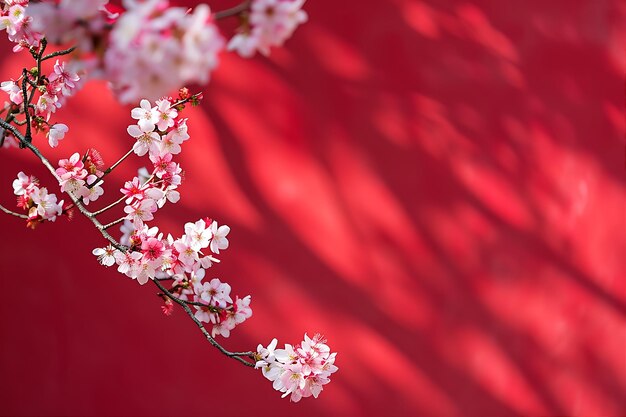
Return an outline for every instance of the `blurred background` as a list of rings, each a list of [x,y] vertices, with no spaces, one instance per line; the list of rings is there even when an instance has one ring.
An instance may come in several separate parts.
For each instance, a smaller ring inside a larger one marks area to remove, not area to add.
[[[309,0],[305,7],[311,21],[297,30],[284,49],[248,61],[225,53],[199,108],[188,111],[191,138],[179,158],[186,175],[179,203],[160,210],[156,222],[163,231],[181,236],[184,222],[208,216],[231,226],[231,245],[208,275],[230,282],[234,295],[252,295],[253,317],[222,342],[231,350],[255,349],[258,343],[298,343],[305,334],[324,333],[340,367],[320,397],[293,404],[281,397],[260,374],[220,355],[203,338],[191,320],[180,310],[165,318],[153,285],[141,286],[115,271],[100,266],[90,251],[104,242],[84,217],[28,229],[17,218],[1,218],[0,278],[4,296],[0,305],[0,414],[6,415],[421,416],[626,416],[626,336],[624,132],[626,5],[615,0],[511,2],[448,0],[341,1]],[[70,133],[55,151],[42,146],[53,161],[95,146],[110,165],[133,144],[126,134],[130,107],[119,107],[103,83],[94,82],[78,94],[54,119],[70,125]],[[54,183],[29,152],[4,148],[0,165],[0,203],[14,207],[11,183],[19,170],[37,175],[52,192]],[[145,162],[134,157],[112,176],[101,205],[117,199],[117,191]],[[17,77],[23,65],[32,66],[24,54],[14,55],[2,41],[1,80]],[[223,9],[237,2],[217,1],[213,8]]]

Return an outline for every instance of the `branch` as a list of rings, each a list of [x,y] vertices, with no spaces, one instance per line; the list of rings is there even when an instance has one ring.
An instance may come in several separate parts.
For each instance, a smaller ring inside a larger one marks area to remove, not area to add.
[[[232,8],[217,12],[213,15],[215,20],[220,20],[232,16],[237,15],[245,11],[249,8],[251,1],[247,0],[238,5],[233,7]]]
[[[102,229],[105,230],[120,223],[121,223],[128,218],[127,217],[123,217],[121,218],[116,220],[112,222],[102,226]]]
[[[87,185],[87,188],[91,189],[92,188],[102,180],[120,164],[129,156],[135,151],[131,148],[129,151],[110,167],[105,170],[102,176],[97,178],[92,184]]]
[[[57,181],[57,183],[61,183],[61,179],[56,172],[55,168],[51,164],[47,158],[42,154],[36,146],[26,140],[24,136],[12,126],[1,120],[0,121],[0,126],[11,131],[20,142],[21,146],[27,148],[37,156]],[[97,220],[91,212],[87,210],[83,203],[70,192],[66,192],[70,199],[83,215],[87,217],[110,243],[119,250],[126,251],[127,248],[118,242],[107,232],[105,227]]]
[[[156,286],[170,299],[180,305],[200,329],[203,334],[208,341],[221,352],[227,356],[237,360],[249,367],[254,367],[255,363],[250,362],[242,358],[246,357],[254,359],[254,352],[230,352],[223,347],[211,336],[202,323],[197,319],[192,311],[184,301],[177,298],[170,292],[157,280],[153,280]]]
[[[70,48],[63,50],[51,53],[46,55],[41,58],[41,62],[58,56],[66,55],[72,52],[77,48],[75,46]]]
[[[125,200],[128,197],[126,196],[122,196],[121,198],[105,207],[101,209],[94,212],[92,212],[92,216],[97,216],[114,207],[118,204]]]
[[[28,216],[23,214],[14,212],[8,209],[1,205],[0,206],[0,210],[7,214],[11,215],[24,219],[28,219]]]

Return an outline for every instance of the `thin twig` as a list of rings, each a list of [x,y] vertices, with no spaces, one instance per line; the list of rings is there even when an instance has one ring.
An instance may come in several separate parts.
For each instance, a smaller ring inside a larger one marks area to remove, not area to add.
[[[120,223],[121,223],[128,218],[125,217],[120,218],[112,222],[102,226],[102,229],[103,231]]]
[[[121,198],[105,207],[97,211],[93,212],[92,213],[92,214],[94,217],[99,215],[112,208],[123,201],[128,197],[126,196],[122,196]]]
[[[22,146],[27,148],[37,156],[59,184],[61,182],[61,178],[57,174],[55,169],[49,161],[39,150],[36,146],[26,140],[24,136],[12,126],[0,120],[0,126],[10,130],[20,142]],[[77,208],[84,215],[91,221],[104,237],[117,249],[125,252],[128,249],[122,245],[109,234],[104,227],[83,204],[79,199],[69,192],[66,193]]]
[[[28,100],[26,100],[27,94],[27,88],[26,88],[28,77],[28,72],[24,67],[23,72],[22,88],[22,92],[24,99],[24,109],[26,124],[26,133],[24,137],[24,141],[29,143],[32,141],[29,105],[33,95],[32,93]],[[36,90],[34,89],[31,91],[33,92]]]
[[[177,298],[177,300],[183,302],[188,305],[190,305],[202,307],[207,309],[212,312],[217,313],[218,313],[224,310],[204,303],[191,301],[182,299],[181,298]],[[167,295],[168,294],[160,293],[156,295],[163,296],[167,296]],[[169,296],[167,297],[169,298],[173,298]]]
[[[87,188],[91,189],[92,188],[102,180],[120,164],[129,156],[135,151],[131,148],[130,150],[115,163],[110,167],[103,172],[102,176],[98,177],[92,184],[87,185]]]
[[[24,219],[28,219],[28,216],[20,213],[14,212],[8,209],[1,205],[0,206],[0,210],[7,214],[11,215]]]
[[[180,100],[179,101],[172,104],[171,107],[174,108],[187,103],[188,102],[201,96],[202,96],[202,92],[194,94],[193,95],[187,98]]]
[[[76,49],[76,46],[72,47],[64,50],[53,52],[42,57],[40,61],[44,61],[58,56],[66,55],[72,52]]]
[[[232,16],[237,15],[249,8],[251,1],[247,0],[238,5],[233,7],[232,8],[217,12],[213,15],[215,20],[220,20]]]

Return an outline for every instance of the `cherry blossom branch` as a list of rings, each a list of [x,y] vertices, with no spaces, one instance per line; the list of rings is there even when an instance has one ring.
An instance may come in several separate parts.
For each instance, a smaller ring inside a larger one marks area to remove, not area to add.
[[[122,196],[121,198],[105,207],[101,209],[91,213],[94,217],[99,215],[114,207],[125,200],[127,198],[126,196]]]
[[[14,212],[8,209],[1,205],[0,206],[0,210],[7,214],[11,215],[24,219],[28,219],[28,216],[23,214]]]
[[[31,101],[34,96],[35,88],[32,89],[30,97],[26,101],[27,94],[26,81],[28,78],[28,72],[24,67],[23,71],[22,92],[24,99],[24,111],[26,123],[26,133],[23,138],[26,142],[30,143],[32,141],[30,121],[29,105]],[[40,63],[37,65],[40,66]]]
[[[201,93],[196,93],[191,96],[178,101],[172,104],[171,107],[176,108],[187,103],[188,102],[192,102],[192,105],[202,98],[203,94],[200,92]]]
[[[69,54],[75,50],[76,46],[72,47],[64,50],[53,52],[42,57],[40,61],[43,61],[56,57]]]
[[[232,16],[237,15],[247,10],[250,6],[251,2],[250,0],[246,0],[238,5],[228,9],[214,13],[214,20],[220,20]]]
[[[208,305],[205,303],[186,300],[180,298],[176,298],[177,300],[186,304],[189,305],[201,307],[208,309],[209,311],[217,313],[221,311],[221,309],[215,307],[210,305]],[[156,295],[162,296],[166,296],[166,294],[162,293],[160,293]],[[176,288],[178,286],[174,286],[174,287],[170,289],[170,292]],[[168,298],[172,298],[170,297],[168,296]]]
[[[27,141],[25,137],[16,129],[12,126],[1,120],[0,121],[0,126],[11,131],[19,141],[22,147],[27,148],[36,155],[56,180],[60,184],[61,179],[56,172],[55,168],[51,164],[47,158],[40,152],[38,148],[31,143]],[[118,242],[107,232],[105,228],[82,203],[79,198],[76,197],[71,193],[67,191],[64,193],[67,194],[78,210],[90,220],[100,232],[114,247],[120,250],[125,251],[127,248]]]
[[[0,120],[0,125],[3,129],[8,130],[21,141],[21,140],[25,140],[19,131],[19,130],[7,122],[3,120]],[[3,136],[4,138],[4,133]]]
[[[156,286],[171,300],[180,305],[199,328],[205,337],[209,342],[212,345],[225,355],[237,360],[247,366],[254,367],[256,363],[245,360],[244,356],[254,360],[255,356],[254,357],[255,352],[231,352],[222,347],[210,334],[199,320],[195,316],[193,312],[185,302],[176,297],[169,291],[157,280],[153,280]]]
[[[102,226],[102,229],[105,230],[116,225],[122,223],[125,219],[126,221],[127,217],[122,217],[112,222]]]
[[[318,396],[332,373],[336,371],[335,358],[321,336],[305,337],[301,344],[278,349],[276,338],[265,348],[259,345],[258,352],[229,352],[213,336],[229,337],[231,330],[251,316],[251,296],[230,298],[231,287],[217,278],[203,282],[206,271],[217,259],[201,250],[208,247],[215,255],[228,247],[229,227],[207,218],[185,224],[185,233],[178,240],[143,222],[153,220],[153,214],[167,202],[176,203],[180,198],[178,187],[182,180],[182,169],[171,157],[180,152],[180,144],[189,138],[185,119],[179,117],[186,103],[197,104],[202,93],[190,95],[188,89],[181,88],[175,104],[163,90],[154,107],[142,93],[146,88],[154,94],[175,84],[206,83],[207,73],[215,68],[217,54],[225,46],[214,21],[233,16],[240,19],[240,26],[226,47],[249,59],[257,51],[267,55],[271,47],[281,46],[295,28],[307,20],[307,13],[301,9],[305,0],[284,0],[277,9],[275,0],[243,0],[236,6],[216,13],[209,19],[210,8],[203,3],[187,13],[185,8],[168,7],[168,0],[145,5],[151,12],[147,14],[142,2],[129,2],[123,13],[125,22],[142,21],[141,36],[126,38],[124,25],[116,26],[114,16],[101,7],[96,17],[101,24],[89,25],[90,15],[76,16],[72,5],[55,2],[42,2],[41,16],[54,10],[63,20],[68,14],[67,24],[60,24],[58,31],[76,24],[86,29],[82,39],[71,39],[89,52],[97,51],[99,66],[122,102],[142,101],[130,114],[138,123],[127,128],[128,133],[137,140],[133,148],[105,171],[100,170],[104,165],[98,151],[90,150],[81,158],[78,152],[60,162],[56,169],[34,144],[32,134],[44,132],[51,147],[56,147],[69,128],[62,123],[51,123],[50,117],[75,90],[80,77],[57,60],[52,74],[42,74],[42,62],[74,51],[74,47],[44,55],[47,44],[45,36],[55,39],[61,33],[32,30],[38,17],[24,13],[29,1],[0,1],[1,30],[6,30],[11,40],[19,44],[14,50],[27,48],[36,63],[35,69],[23,69],[20,79],[2,82],[1,89],[9,94],[12,104],[0,110],[6,116],[0,124],[4,129],[0,138],[1,145],[7,131],[15,136],[20,148],[28,148],[50,172],[71,203],[57,202],[57,195],[40,186],[38,179],[20,172],[13,184],[19,207],[27,209],[29,215],[19,214],[0,206],[0,211],[22,218],[32,227],[43,221],[53,221],[74,207],[92,223],[110,244],[104,248],[95,248],[92,252],[104,266],[118,265],[118,271],[144,285],[151,279],[161,292],[156,294],[164,300],[163,313],[169,315],[177,303],[195,323],[209,343],[223,354],[249,367],[260,368],[276,389],[297,402],[301,397]],[[121,189],[124,196],[102,208],[91,212],[85,207],[105,193],[101,186],[105,177],[133,153],[144,157],[148,152],[155,169],[147,182],[141,172]],[[154,69],[161,64],[141,52],[153,47],[144,40],[158,38],[157,51],[180,51],[179,69],[168,72],[167,82],[152,86]],[[96,217],[126,200],[125,216],[103,225]],[[127,219],[131,221],[120,230],[124,233],[118,242],[106,230]],[[172,30],[163,30],[162,20],[172,21]],[[202,44],[181,42],[189,37],[203,40]],[[160,279],[174,281],[168,290]],[[193,301],[180,298],[193,293]]]
[[[131,148],[129,151],[110,167],[105,170],[102,175],[95,180],[92,184],[87,185],[87,188],[92,188],[101,181],[109,174],[128,157],[135,151]]]

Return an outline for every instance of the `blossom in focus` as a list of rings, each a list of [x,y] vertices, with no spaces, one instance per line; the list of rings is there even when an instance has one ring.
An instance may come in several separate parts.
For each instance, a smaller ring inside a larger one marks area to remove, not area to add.
[[[60,93],[64,96],[69,96],[73,94],[73,90],[75,89],[80,78],[76,73],[72,72],[65,67],[65,63],[59,63],[59,60],[57,60],[54,66],[54,70],[52,74],[48,76],[51,85],[53,86],[54,90]]]
[[[159,115],[157,112],[155,107],[152,107],[149,101],[143,98],[140,102],[140,106],[132,109],[131,112],[131,117],[139,121],[137,123],[142,132],[150,132],[154,130],[156,124],[159,120]]]
[[[151,130],[145,131],[138,125],[131,125],[126,129],[129,135],[136,139],[136,141],[133,147],[133,151],[139,156],[144,156],[147,152],[159,154],[159,145],[161,138],[159,134]]]
[[[83,203],[86,205],[96,200],[105,193],[103,189],[100,185],[104,182],[102,180],[98,181],[98,177],[92,174],[86,177],[86,184],[95,184],[90,187],[86,186],[82,186],[77,193],[82,199]]]
[[[218,254],[220,249],[224,250],[228,248],[229,242],[226,237],[230,231],[230,227],[226,225],[223,225],[218,228],[217,222],[213,221],[211,224],[210,229],[213,236],[211,240],[210,247],[211,251]]]
[[[273,383],[273,388],[283,393],[282,397],[290,396],[290,400],[296,402],[302,398],[312,396],[317,398],[323,389],[323,385],[329,383],[331,374],[337,371],[338,367],[334,364],[337,353],[331,353],[326,341],[319,334],[310,339],[305,333],[303,343],[294,347],[288,344],[282,349],[275,349],[278,344],[275,338],[266,348],[259,344],[256,355],[259,359],[256,363],[255,368],[261,368],[264,376]]]
[[[109,244],[106,248],[95,248],[92,252],[92,254],[98,257],[98,261],[103,265],[108,267],[113,265],[115,262],[115,253],[117,250]]]
[[[61,215],[62,211],[63,200],[57,203],[57,196],[54,194],[49,194],[46,188],[42,187],[39,192],[33,193],[31,197],[33,201],[36,205],[36,210],[38,215],[42,218],[46,220],[55,221],[57,216]]]
[[[206,226],[205,221],[201,219],[194,223],[189,223],[191,222],[185,224],[185,234],[189,240],[190,246],[193,250],[198,251],[209,246],[209,243],[212,237],[212,228]]]
[[[12,185],[14,190],[14,194],[19,196],[22,195],[29,194],[29,190],[32,190],[32,186],[36,185],[36,180],[31,176],[26,175],[24,172],[19,172],[16,180],[13,181]]]

